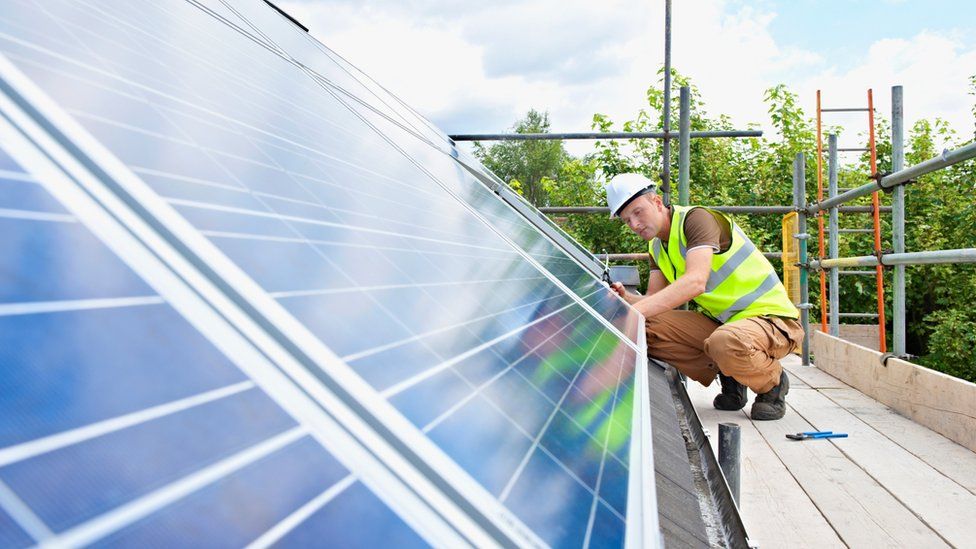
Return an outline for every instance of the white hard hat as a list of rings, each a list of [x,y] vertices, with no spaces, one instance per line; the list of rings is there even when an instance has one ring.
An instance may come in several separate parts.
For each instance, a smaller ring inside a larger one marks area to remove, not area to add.
[[[644,175],[637,173],[620,173],[611,178],[606,187],[607,202],[611,213],[610,218],[617,217],[622,209],[635,198],[644,194],[656,191],[656,184]]]

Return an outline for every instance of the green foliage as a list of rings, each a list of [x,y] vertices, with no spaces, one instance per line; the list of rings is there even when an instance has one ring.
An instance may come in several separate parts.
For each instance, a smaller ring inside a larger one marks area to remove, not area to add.
[[[501,141],[486,148],[480,142],[476,142],[474,153],[482,163],[537,207],[549,205],[549,198],[543,180],[555,180],[560,172],[561,166],[569,158],[561,141],[543,140],[529,141]],[[513,127],[515,133],[549,133],[550,123],[548,114],[530,110],[523,119],[517,121]]]
[[[969,95],[976,97],[976,75],[971,75],[969,79],[970,83],[970,88]],[[974,127],[976,127],[976,102],[975,100],[971,108],[971,112],[973,116],[974,123]],[[976,128],[974,128],[974,137],[976,137]]]
[[[610,251],[625,250],[640,251],[642,246],[646,249],[646,244],[622,224],[603,215],[581,214],[571,214],[557,220],[567,232],[590,249],[598,252],[605,249]],[[569,160],[564,165],[559,175],[558,184],[553,180],[547,182],[553,206],[576,206],[584,204],[605,205],[606,201],[604,188],[595,180],[599,163],[591,158]]]
[[[926,316],[926,322],[930,335],[928,341],[931,352],[919,360],[922,364],[969,381],[976,382],[976,316],[970,310],[956,309],[938,310]]]

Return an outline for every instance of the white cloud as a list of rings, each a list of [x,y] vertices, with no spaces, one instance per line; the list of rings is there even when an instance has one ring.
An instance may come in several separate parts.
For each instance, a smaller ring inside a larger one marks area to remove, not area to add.
[[[879,40],[870,47],[865,57],[848,70],[843,71],[827,68],[796,83],[796,90],[812,98],[817,88],[822,90],[824,106],[866,106],[866,89],[873,86],[875,108],[881,117],[891,120],[891,85],[903,85],[904,91],[906,132],[918,119],[946,119],[962,138],[973,135],[972,96],[968,94],[970,76],[976,73],[976,47],[966,47],[963,41],[950,35],[922,31],[912,37]],[[841,139],[842,146],[860,146],[867,127],[862,115],[834,115],[824,121],[843,123],[846,129]]]
[[[355,2],[348,0],[290,3],[286,8],[310,27],[316,36],[449,132],[503,131],[530,108],[549,109],[555,131],[586,131],[595,112],[606,113],[619,122],[632,118],[645,103],[644,95],[663,60],[663,1],[619,0],[604,2],[541,0],[480,3],[426,0]],[[814,114],[815,90],[823,89],[825,106],[864,106],[866,88],[874,87],[877,111],[890,114],[890,85],[901,84],[905,87],[907,127],[920,117],[948,119],[961,134],[972,133],[968,77],[976,71],[976,48],[961,36],[920,30],[916,35],[878,40],[860,59],[844,60],[849,69],[839,70],[816,52],[777,42],[769,29],[776,16],[769,2],[745,4],[734,0],[674,2],[672,64],[698,85],[710,114],[729,114],[740,128],[753,121],[770,130],[762,91],[781,82],[797,93],[808,116]],[[832,123],[850,122],[853,133],[867,124],[856,117],[840,115],[826,120]],[[576,145],[575,151],[588,150],[590,145]]]
[[[640,0],[622,0],[595,5],[585,1],[563,2],[553,0],[486,5],[450,2],[440,11],[430,2],[360,4],[343,1],[290,3],[283,7],[312,29],[314,35],[449,132],[503,131],[530,108],[550,110],[556,131],[588,130],[594,112],[608,112],[620,121],[633,116],[643,103],[644,91],[654,76],[655,64],[647,30],[653,31],[652,19]]]

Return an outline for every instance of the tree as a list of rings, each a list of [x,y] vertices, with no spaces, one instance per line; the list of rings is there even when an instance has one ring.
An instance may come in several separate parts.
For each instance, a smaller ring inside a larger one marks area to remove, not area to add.
[[[486,148],[480,142],[476,142],[474,154],[487,167],[537,207],[549,205],[548,194],[543,183],[544,179],[555,180],[559,174],[561,167],[568,157],[561,141],[551,140],[529,140],[525,141],[501,141]],[[541,113],[533,109],[528,111],[524,118],[517,121],[513,127],[514,133],[549,133],[550,123],[548,112]]]

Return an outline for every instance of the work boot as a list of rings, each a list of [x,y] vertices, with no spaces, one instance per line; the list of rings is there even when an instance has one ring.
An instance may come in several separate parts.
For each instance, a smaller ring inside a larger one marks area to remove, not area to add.
[[[714,408],[721,410],[732,411],[739,410],[743,408],[747,402],[747,388],[738,382],[732,377],[719,374],[721,386],[721,393],[716,396],[713,402]]]
[[[767,392],[762,394],[758,394],[755,399],[751,409],[751,418],[754,420],[777,420],[784,417],[786,409],[785,397],[789,390],[789,381],[785,369],[781,374],[779,384]]]

